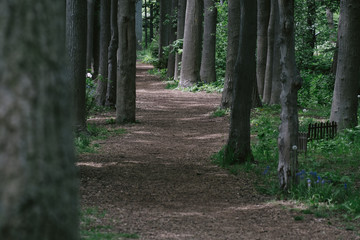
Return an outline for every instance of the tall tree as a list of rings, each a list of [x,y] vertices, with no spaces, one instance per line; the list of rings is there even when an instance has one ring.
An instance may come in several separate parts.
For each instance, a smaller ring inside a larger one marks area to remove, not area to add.
[[[178,5],[177,24],[177,40],[182,39],[183,39],[184,35],[185,16],[186,10],[186,0],[178,0]],[[176,53],[175,60],[175,66],[174,75],[174,79],[179,79],[180,77],[180,69],[179,64],[181,64],[182,54],[180,53]]]
[[[118,39],[118,26],[117,22],[118,18],[117,16],[118,12],[118,0],[111,0],[111,38],[108,50],[108,81],[105,106],[106,105],[107,106],[114,107],[116,103],[116,98],[117,66],[117,61]]]
[[[195,0],[187,0],[185,22],[184,39],[183,46],[182,63],[180,79],[180,87],[188,87],[192,86],[197,83],[200,79],[200,72],[201,50],[202,10],[203,8],[203,0],[193,1]]]
[[[202,54],[200,72],[200,77],[202,82],[208,83],[216,81],[215,58],[216,48],[216,35],[217,13],[217,9],[214,0],[204,0],[204,26],[203,37]]]
[[[95,0],[87,0],[87,50],[86,65],[86,69],[91,69],[92,65],[93,52],[94,36],[94,28],[95,4]]]
[[[270,5],[271,1],[267,0],[257,0],[257,55],[256,53],[257,59],[257,81],[258,91],[263,97],[264,87],[265,73],[266,69],[267,53],[267,42],[268,40],[267,35],[267,31],[269,22],[270,10]]]
[[[238,53],[234,71],[234,89],[233,102],[231,108],[230,127],[229,136],[225,150],[224,161],[230,164],[238,163],[242,163],[253,160],[253,157],[250,146],[250,120],[251,98],[253,87],[256,80],[256,61],[255,57],[256,45],[256,11],[257,13],[256,1],[250,0],[241,0],[241,9],[240,32]]]
[[[110,16],[111,0],[101,0],[100,3],[100,52],[99,71],[99,75],[97,78],[96,100],[97,106],[104,106],[105,104],[107,88],[108,72],[108,49],[111,36]]]
[[[135,0],[119,0],[119,17],[118,21],[119,35],[118,67],[117,78],[117,87],[116,110],[116,119],[117,123],[135,122],[136,96],[136,86],[135,82],[136,74],[136,49],[135,18]]]
[[[240,0],[228,0],[228,35],[227,50],[226,65],[226,69],[224,85],[220,107],[223,108],[228,108],[232,105],[233,82],[233,78],[234,68],[237,56],[238,51],[240,28],[239,14],[240,10]]]
[[[160,13],[159,34],[159,40],[158,59],[161,67],[166,68],[166,64],[167,56],[164,56],[164,47],[168,46],[170,41],[169,36],[170,38],[170,32],[171,28],[169,20],[169,16],[171,15],[171,0],[160,0]]]
[[[68,0],[67,3],[66,26],[66,46],[68,54],[68,59],[70,63],[68,66],[68,77],[73,83],[73,90],[75,117],[74,127],[77,132],[86,131],[86,103],[85,99],[86,85],[86,59],[87,49],[86,40],[87,19],[86,2],[78,0]]]
[[[281,64],[282,68],[281,79],[282,83],[281,102],[281,122],[278,139],[279,155],[278,171],[279,181],[281,189],[288,190],[295,179],[295,174],[297,166],[297,151],[296,151],[298,143],[298,124],[297,93],[302,83],[302,81],[297,70],[295,60],[294,11],[294,0],[279,0],[280,25],[281,41]]]
[[[360,71],[360,41],[359,43],[360,35],[360,1],[354,0],[341,0],[340,11],[341,19],[339,27],[339,41],[338,60],[332,106],[330,120],[338,122],[338,128],[341,129],[348,128],[356,126],[358,122],[357,117],[357,111],[358,105],[357,92],[359,87]]]
[[[171,7],[170,24],[170,28],[169,43],[172,44],[176,39],[176,32],[177,28],[175,23],[174,22],[177,18],[177,14],[178,8],[177,10],[178,4],[178,0],[172,0],[171,3]],[[173,77],[174,79],[175,63],[175,54],[173,50],[173,48],[170,44],[170,49],[168,57],[167,70],[167,77],[172,79]]]
[[[72,240],[79,239],[78,226],[78,194],[77,173],[73,148],[72,119],[73,114],[71,106],[72,93],[67,88],[73,84],[72,79],[66,77],[66,60],[65,35],[66,9],[70,15],[72,10],[83,5],[82,1],[69,1],[57,0],[53,1],[39,0],[35,3],[27,1],[13,0],[0,2],[0,60],[0,101],[2,105],[0,111],[0,239],[8,240],[18,239],[35,240],[44,239],[61,240],[65,239]]]
[[[137,48],[139,51],[142,47],[141,42],[142,44],[142,27],[143,23],[142,12],[142,0],[136,0],[136,15],[135,19],[136,23],[136,36]]]

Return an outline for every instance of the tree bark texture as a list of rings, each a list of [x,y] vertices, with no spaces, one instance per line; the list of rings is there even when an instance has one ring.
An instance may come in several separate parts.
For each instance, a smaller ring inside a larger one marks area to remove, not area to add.
[[[142,11],[142,0],[136,0],[136,37],[137,49],[140,50],[142,49],[142,28],[143,24]]]
[[[160,12],[159,33],[159,45],[158,56],[160,67],[165,68],[167,63],[167,59],[164,55],[164,47],[168,46],[169,44],[170,31],[171,25],[168,18],[171,14],[171,0],[160,0]]]
[[[72,93],[74,102],[73,103],[75,115],[74,122],[74,129],[78,132],[86,131],[86,102],[85,98],[86,88],[86,56],[87,52],[86,45],[87,35],[86,37],[87,19],[86,2],[78,0],[67,0],[66,19],[66,45],[69,63],[67,73],[69,78],[73,83]]]
[[[111,38],[108,50],[108,76],[107,87],[106,100],[105,105],[111,107],[115,107],[116,103],[116,94],[117,72],[117,61],[118,39],[118,26],[117,21],[118,17],[118,0],[111,0],[111,18],[110,16],[111,24]]]
[[[177,39],[183,39],[184,35],[185,18],[186,8],[186,0],[178,0],[178,6],[177,25]],[[175,66],[174,75],[174,79],[178,80],[180,77],[180,65],[182,61],[182,54],[180,53],[176,53],[175,60]]]
[[[234,84],[233,101],[231,109],[230,125],[229,138],[225,150],[224,161],[229,164],[239,163],[243,163],[247,161],[252,161],[253,157],[250,146],[250,120],[251,98],[253,87],[256,80],[256,60],[255,56],[256,48],[256,14],[257,10],[256,5],[256,1],[250,0],[241,0],[241,21],[238,54],[234,70]]]
[[[1,104],[0,115],[0,239],[7,240],[37,240],[42,239],[61,240],[65,239],[72,240],[79,240],[79,218],[77,171],[75,165],[72,128],[73,121],[72,102],[72,80],[66,76],[67,67],[65,42],[66,4],[68,9],[75,9],[80,5],[84,5],[81,1],[39,0],[35,4],[31,1],[12,0],[0,2],[0,100]],[[83,10],[86,11],[86,2]]]
[[[266,66],[264,83],[263,102],[266,104],[270,104],[272,85],[273,68],[274,52],[274,43],[275,35],[274,37],[275,29],[276,7],[277,6],[276,1],[279,1],[277,0],[271,0],[271,8],[269,21],[267,34],[267,55]]]
[[[177,20],[177,14],[178,0],[172,0],[171,3],[171,23],[170,28],[169,43],[172,44],[176,39],[176,34],[177,28],[175,24],[173,22],[176,18]],[[175,62],[175,54],[172,47],[170,47],[170,51],[168,56],[167,69],[167,78],[173,79],[174,78]]]
[[[184,37],[181,72],[180,81],[180,87],[189,87],[195,85],[200,79],[201,44],[202,17],[203,0],[193,1],[195,0],[188,0],[187,2],[185,22]]]
[[[99,75],[97,78],[96,101],[97,106],[105,106],[106,95],[107,91],[108,73],[108,50],[111,37],[110,12],[111,6],[111,0],[101,0],[100,3],[100,52],[99,71]]]
[[[330,120],[338,123],[338,129],[350,128],[356,126],[358,122],[357,117],[358,100],[357,93],[359,87],[360,71],[360,1],[352,0],[341,0],[340,11],[341,19],[339,27],[339,42],[338,59],[335,84]]]
[[[228,0],[228,41],[227,48],[226,69],[224,85],[220,107],[223,108],[230,108],[232,103],[233,85],[233,78],[234,68],[237,56],[239,43],[240,25],[239,17],[240,7],[240,0]]]
[[[295,180],[295,175],[297,167],[297,154],[296,150],[298,143],[298,124],[297,93],[300,87],[302,81],[296,68],[295,57],[294,17],[294,0],[278,0],[279,5],[281,40],[281,60],[282,72],[281,74],[282,90],[280,98],[281,102],[281,121],[278,140],[279,154],[278,172],[280,187],[281,189],[285,190],[289,189],[291,185]]]
[[[217,13],[217,9],[214,0],[204,0],[204,28],[203,35],[202,54],[200,71],[200,75],[201,81],[206,83],[215,82],[216,80],[215,58],[216,50],[216,35]]]
[[[116,117],[117,123],[135,122],[136,96],[136,80],[135,82],[136,74],[136,42],[134,41],[135,37],[135,0],[119,0],[119,13],[118,17],[119,39],[118,64],[117,83]]]
[[[280,104],[280,96],[282,88],[281,83],[280,77],[281,75],[280,54],[280,29],[279,14],[279,10],[278,1],[275,1],[275,13],[274,34],[274,44],[273,57],[272,78],[272,82],[270,104]]]
[[[86,69],[90,69],[92,68],[93,52],[93,48],[94,40],[93,42],[94,32],[94,22],[95,0],[87,0],[87,48],[86,65]]]
[[[257,56],[257,81],[258,91],[263,97],[264,89],[264,85],[266,68],[267,56],[267,40],[268,42],[267,34],[269,22],[270,12],[271,0],[257,0]]]
[[[94,0],[95,2],[94,22],[94,26],[93,43],[93,78],[95,82],[97,78],[99,73],[100,51],[100,13],[100,0]]]

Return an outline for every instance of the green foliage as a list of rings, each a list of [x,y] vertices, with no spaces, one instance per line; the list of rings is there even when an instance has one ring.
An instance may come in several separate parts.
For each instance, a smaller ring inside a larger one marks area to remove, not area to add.
[[[115,128],[109,129],[105,127],[100,127],[94,124],[88,124],[87,127],[87,132],[85,133],[81,133],[77,136],[75,137],[74,142],[76,151],[78,154],[87,153],[94,153],[98,151],[99,145],[95,143],[94,142],[94,141],[99,140],[104,140],[111,136],[126,134],[126,130],[121,128]],[[109,121],[111,121],[110,118]]]
[[[212,114],[211,116],[214,117],[222,117],[228,115],[229,115],[230,111],[230,109],[227,109],[217,108]]]
[[[194,92],[198,92],[203,91],[209,93],[218,92],[218,93],[222,92],[223,88],[223,83],[218,81],[210,83],[207,83],[199,82],[195,85],[191,87],[183,88],[178,87],[177,89],[180,89],[184,91]]]
[[[96,208],[87,208],[81,212],[80,217],[80,234],[82,240],[97,240],[101,239],[108,240],[131,239],[139,239],[139,234],[119,233],[115,232],[111,226],[107,225],[101,225],[97,223],[101,222],[105,218],[106,212],[100,210]]]
[[[226,67],[227,44],[228,28],[228,5],[226,1],[225,0],[223,4],[217,2],[216,5],[218,12],[218,14],[217,19],[218,17],[216,32],[216,60],[215,58],[216,73],[218,81],[223,82],[225,77]]]

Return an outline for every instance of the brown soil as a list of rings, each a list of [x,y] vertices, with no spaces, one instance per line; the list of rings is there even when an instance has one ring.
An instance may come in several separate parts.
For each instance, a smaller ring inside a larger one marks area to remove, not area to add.
[[[229,125],[228,117],[214,118],[210,116],[220,103],[221,94],[192,93],[165,89],[163,82],[147,73],[151,66],[138,64],[137,77],[137,119],[139,123],[120,126],[128,130],[126,134],[114,136],[98,142],[101,147],[97,154],[81,154],[79,161],[81,184],[81,208],[95,207],[107,212],[102,224],[113,226],[113,230],[123,233],[137,233],[141,239],[194,239],[199,240],[242,239],[356,239],[356,233],[329,224],[327,219],[316,218],[312,215],[303,215],[305,220],[295,221],[293,217],[300,214],[289,210],[294,206],[288,202],[271,201],[255,191],[253,176],[246,174],[235,176],[211,163],[210,156],[225,144]],[[109,117],[115,118],[115,112],[98,115],[89,121],[104,124]],[[115,128],[114,124],[105,126]]]

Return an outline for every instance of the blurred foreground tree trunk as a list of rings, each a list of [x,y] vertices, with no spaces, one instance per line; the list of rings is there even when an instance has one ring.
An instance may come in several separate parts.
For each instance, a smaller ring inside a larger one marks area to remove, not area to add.
[[[33,240],[45,239],[58,240],[79,240],[79,227],[78,186],[73,145],[72,120],[73,120],[71,88],[73,84],[72,80],[66,76],[66,52],[65,44],[66,2],[68,6],[67,10],[75,9],[75,5],[82,6],[81,1],[70,0],[66,1],[60,0],[50,1],[46,0],[30,1],[14,0],[10,1],[0,1],[0,55],[0,101],[2,105],[0,111],[0,239],[7,240],[16,240],[20,239]]]

